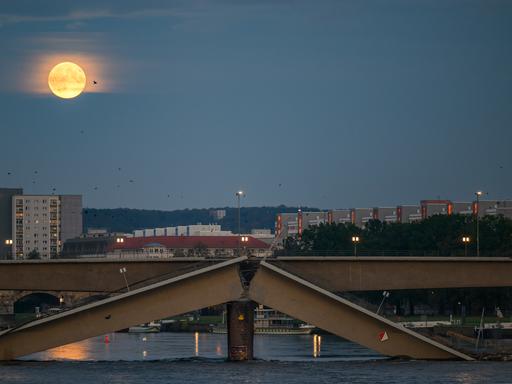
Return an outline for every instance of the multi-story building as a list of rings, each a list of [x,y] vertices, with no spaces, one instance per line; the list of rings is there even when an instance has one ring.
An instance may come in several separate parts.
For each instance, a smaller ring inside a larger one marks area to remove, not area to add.
[[[82,231],[81,196],[31,195],[14,195],[12,199],[13,254],[16,259],[27,259],[32,252],[37,253],[41,259],[50,259],[55,257],[59,254],[63,241],[80,235]]]
[[[497,201],[496,214],[498,215],[502,215],[508,218],[512,218],[512,200],[504,200],[500,201]]]
[[[276,240],[281,240],[289,236],[301,235],[304,230],[312,226],[324,223],[351,223],[359,227],[363,227],[372,219],[378,220],[389,223],[412,223],[436,215],[449,215],[456,214],[469,215],[479,213],[480,218],[487,215],[502,215],[512,219],[512,200],[493,201],[481,200],[479,210],[475,202],[453,202],[449,200],[422,200],[419,205],[400,205],[393,207],[360,208],[344,209],[337,209],[324,212],[308,212],[282,213],[277,215],[275,228]]]
[[[472,202],[452,202],[453,210],[453,214],[470,215],[474,214],[473,213],[473,207]]]
[[[383,222],[389,223],[393,223],[397,222],[397,207],[375,207],[373,210],[373,219],[379,220]]]
[[[60,227],[60,239],[63,244],[66,240],[77,237],[82,234],[83,230],[82,205],[82,195],[60,195],[60,220],[61,218]]]
[[[0,259],[12,259],[13,239],[12,235],[13,231],[12,197],[23,193],[23,189],[19,188],[0,188]]]
[[[352,222],[351,217],[351,209],[336,209],[328,212],[329,219],[329,223],[350,223]]]
[[[277,215],[276,220],[275,232],[277,238],[284,238],[288,236],[298,235],[300,236],[304,230],[312,226],[314,226],[329,222],[329,216],[328,212],[303,212],[300,210],[296,213],[282,213]]]
[[[142,237],[165,236],[231,236],[234,234],[230,231],[226,231],[222,230],[220,225],[214,224],[208,224],[206,225],[200,224],[195,225],[179,226],[174,227],[156,228],[140,229],[133,231],[133,237]]]
[[[290,236],[297,235],[298,231],[298,213],[282,213],[277,215],[276,219],[275,228],[276,237],[280,238],[284,238]]]
[[[351,220],[352,224],[357,225],[355,226],[361,227],[365,226],[368,222],[374,218],[374,209],[372,208],[355,208],[351,209]]]
[[[422,219],[430,217],[434,215],[451,215],[453,212],[453,206],[451,201],[447,200],[423,200],[420,202],[421,208],[421,215]]]
[[[502,201],[494,200],[480,200],[478,207],[476,202],[473,202],[473,214],[476,214],[478,212],[479,218],[487,215],[495,216],[493,215],[502,215],[512,219],[512,200],[500,200]]]
[[[421,220],[421,210],[420,206],[414,205],[398,205],[397,208],[397,223],[410,223],[415,222]]]

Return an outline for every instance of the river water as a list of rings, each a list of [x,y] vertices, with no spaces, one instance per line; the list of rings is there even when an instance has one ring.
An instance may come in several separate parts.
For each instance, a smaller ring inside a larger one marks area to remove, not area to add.
[[[139,334],[115,333],[108,335],[108,344],[102,336],[28,356],[17,361],[0,364],[0,384],[24,383],[60,384],[107,383],[129,384],[134,383],[278,383],[411,383],[512,383],[512,362],[439,362],[407,361],[387,359],[370,350],[330,335],[276,336],[256,335],[254,350],[257,360],[246,363],[226,363],[226,335],[199,333],[173,333]]]

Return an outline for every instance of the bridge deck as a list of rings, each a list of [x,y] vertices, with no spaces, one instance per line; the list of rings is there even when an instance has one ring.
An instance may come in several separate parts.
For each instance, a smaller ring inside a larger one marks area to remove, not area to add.
[[[272,264],[332,292],[407,289],[450,288],[475,287],[512,287],[512,258],[473,257],[469,258],[459,257],[280,257],[266,259]]]
[[[219,304],[238,299],[243,293],[238,271],[238,263],[246,258],[243,257],[227,261],[157,283],[113,297],[28,323],[19,327],[0,333],[0,360],[14,359],[28,354],[111,332],[154,320],[177,315],[205,307]]]
[[[427,338],[389,320],[352,303],[289,273],[267,262],[262,262],[260,268],[251,283],[249,297],[256,302],[266,305],[347,339],[389,356],[404,356],[421,359],[454,359],[473,360],[471,357]]]

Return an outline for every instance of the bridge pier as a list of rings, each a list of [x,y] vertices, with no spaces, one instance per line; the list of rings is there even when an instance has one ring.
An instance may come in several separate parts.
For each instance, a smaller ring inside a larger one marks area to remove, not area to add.
[[[253,359],[254,318],[255,303],[249,300],[245,300],[243,301],[235,301],[227,303],[227,321],[228,343],[228,360],[233,361],[245,361]]]

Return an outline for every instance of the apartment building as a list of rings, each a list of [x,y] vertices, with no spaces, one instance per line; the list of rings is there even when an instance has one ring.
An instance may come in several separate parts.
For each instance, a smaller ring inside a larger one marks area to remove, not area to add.
[[[15,259],[26,259],[37,253],[40,259],[50,259],[56,257],[60,252],[62,244],[65,240],[79,236],[82,232],[82,209],[81,196],[71,195],[13,195],[12,200],[12,251]]]

